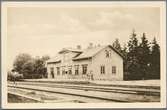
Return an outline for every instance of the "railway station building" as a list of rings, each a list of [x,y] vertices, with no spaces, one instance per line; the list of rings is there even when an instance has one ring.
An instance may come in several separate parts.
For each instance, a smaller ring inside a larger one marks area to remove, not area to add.
[[[52,79],[56,78],[63,79],[89,79],[87,78],[94,80],[123,80],[123,58],[121,54],[115,49],[110,45],[105,45],[107,46],[101,46],[91,47],[82,50],[80,46],[79,46],[75,49],[69,48],[65,48],[58,52],[58,54],[53,58],[49,59],[46,63],[47,71],[49,80],[51,77]]]

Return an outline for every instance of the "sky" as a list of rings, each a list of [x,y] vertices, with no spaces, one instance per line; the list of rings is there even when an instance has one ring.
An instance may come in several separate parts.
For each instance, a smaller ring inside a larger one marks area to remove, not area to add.
[[[62,48],[71,47],[75,48],[77,45],[81,45],[82,48],[86,48],[90,43],[103,45],[112,44],[117,37],[122,45],[128,41],[133,29],[136,31],[138,39],[140,39],[144,31],[149,41],[151,41],[155,36],[158,42],[160,41],[160,9],[156,7],[96,7],[89,7],[9,7],[7,13],[7,54],[8,66],[11,67],[16,56],[21,53],[27,53],[33,56],[39,56],[48,55],[52,57],[56,55],[56,53],[62,49]]]

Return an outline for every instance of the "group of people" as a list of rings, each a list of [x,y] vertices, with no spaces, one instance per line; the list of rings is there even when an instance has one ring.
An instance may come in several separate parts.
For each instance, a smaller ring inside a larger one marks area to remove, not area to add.
[[[89,80],[94,80],[93,76],[93,72],[91,70],[87,75],[87,76]]]

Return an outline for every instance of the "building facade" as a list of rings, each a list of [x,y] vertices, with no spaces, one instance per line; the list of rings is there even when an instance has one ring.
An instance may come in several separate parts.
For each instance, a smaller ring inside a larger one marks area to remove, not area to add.
[[[49,59],[46,63],[48,78],[59,78],[66,79],[64,78],[71,79],[83,79],[102,80],[123,80],[123,59],[122,55],[111,46],[109,45],[105,46],[101,46],[93,47],[83,50],[79,49],[64,49],[59,52],[56,57]]]

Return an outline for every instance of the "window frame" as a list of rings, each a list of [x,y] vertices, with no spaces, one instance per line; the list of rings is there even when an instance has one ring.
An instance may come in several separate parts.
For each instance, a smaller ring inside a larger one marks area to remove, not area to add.
[[[65,75],[66,74],[65,67],[66,66],[62,66],[62,75]]]
[[[106,58],[109,58],[110,56],[109,51],[107,50],[105,50],[105,54]]]
[[[109,56],[111,59],[112,52],[113,51],[109,50]]]
[[[101,65],[100,68],[100,72],[101,74],[105,74],[105,65]]]
[[[79,65],[74,65],[75,71],[75,75],[79,75]]]
[[[68,74],[71,75],[72,73],[72,66],[69,66],[68,69]]]
[[[117,73],[116,68],[116,66],[112,66],[112,74],[116,75],[115,74]]]
[[[82,73],[84,76],[87,72],[88,68],[88,64],[83,64],[82,67]]]
[[[60,67],[56,67],[57,71],[57,75],[60,75]]]

